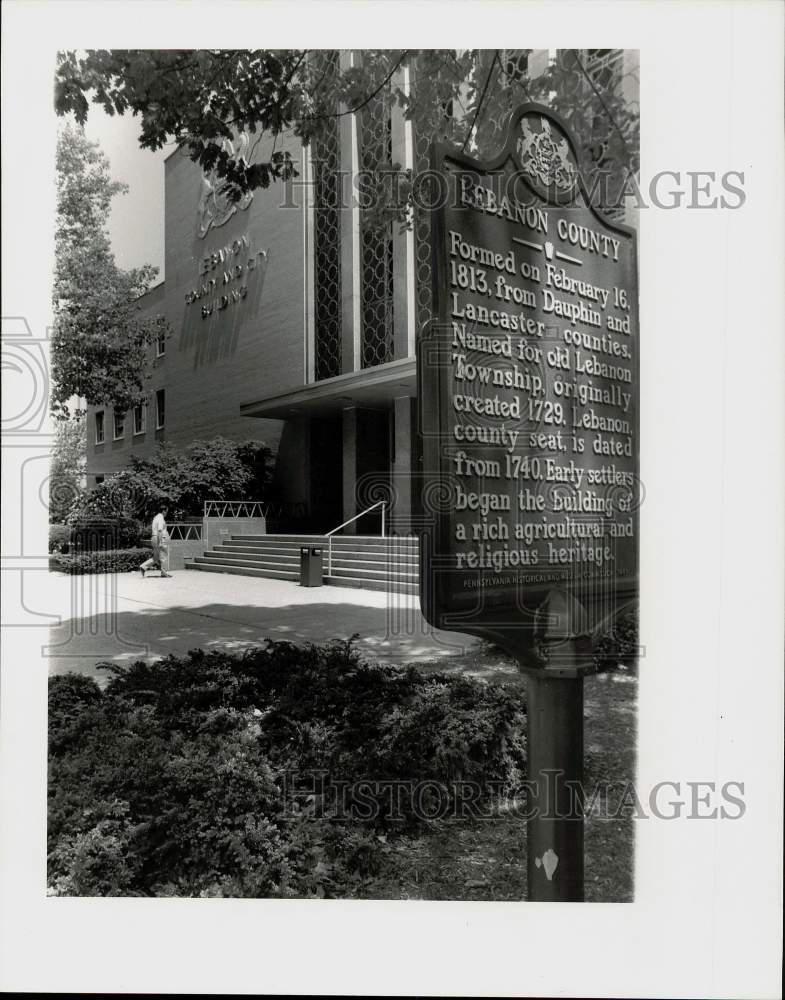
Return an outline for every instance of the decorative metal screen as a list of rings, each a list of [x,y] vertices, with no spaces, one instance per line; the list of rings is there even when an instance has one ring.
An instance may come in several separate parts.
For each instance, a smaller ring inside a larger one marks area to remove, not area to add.
[[[414,224],[415,250],[416,335],[419,337],[432,317],[432,273],[430,213],[427,208],[426,195],[423,191],[418,199],[419,207],[415,207]],[[429,171],[429,153],[431,136],[415,123],[414,135],[415,173],[422,175]]]
[[[601,89],[612,91],[616,90],[620,85],[623,72],[623,57],[624,53],[622,49],[589,49],[585,51],[586,71]]]
[[[500,60],[505,73],[509,81],[526,81],[528,74],[529,50],[525,49],[505,49],[501,51]]]
[[[394,338],[393,315],[393,252],[392,225],[388,224],[381,228],[374,224],[369,209],[361,209],[361,258],[362,368],[372,367],[393,360]],[[358,134],[360,171],[369,179],[372,172],[392,163],[391,111],[390,94],[383,91],[370,101],[358,116]],[[372,191],[375,185],[368,183],[368,189]]]
[[[327,122],[320,139],[312,144],[314,192],[315,342],[315,356],[314,375],[316,381],[341,374],[342,314],[340,209],[341,195],[339,126],[337,118]],[[325,51],[314,55],[314,67],[317,73],[317,81],[338,71],[338,51]]]
[[[620,92],[623,73],[623,61],[624,53],[622,49],[589,49],[582,52],[586,71],[600,91],[608,94]],[[608,139],[610,128],[606,112],[603,108],[601,113],[596,114],[593,123],[592,132],[594,143],[592,150],[593,161],[598,169],[607,168]],[[620,221],[625,217],[624,203],[616,203],[611,193],[610,204],[599,205],[607,217]]]

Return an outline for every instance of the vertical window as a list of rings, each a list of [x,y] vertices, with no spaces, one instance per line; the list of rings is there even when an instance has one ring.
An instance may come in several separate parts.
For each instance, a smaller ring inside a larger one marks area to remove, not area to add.
[[[105,440],[105,416],[104,411],[97,411],[95,414],[95,444],[103,444]]]
[[[113,439],[116,440],[124,438],[124,430],[125,414],[114,411],[113,416]]]
[[[315,351],[315,381],[340,375],[342,358],[342,311],[340,211],[341,201],[340,143],[338,120],[327,118],[320,139],[313,142],[314,216]],[[312,58],[315,86],[329,86],[339,72],[339,53],[333,49],[313,54]]]
[[[156,344],[156,356],[160,357],[166,354],[166,336],[165,332],[158,333]]]
[[[393,232],[391,223],[381,226],[370,218],[370,210],[361,209],[361,248],[362,362],[362,369],[393,361]],[[383,169],[392,162],[391,93],[386,89],[373,97],[358,115],[358,136],[360,172],[369,179],[374,171]]]
[[[161,389],[156,392],[156,429],[163,429],[165,422],[165,389]]]
[[[146,409],[144,404],[140,404],[134,407],[133,414],[133,431],[134,435],[142,434],[145,432],[146,416]]]

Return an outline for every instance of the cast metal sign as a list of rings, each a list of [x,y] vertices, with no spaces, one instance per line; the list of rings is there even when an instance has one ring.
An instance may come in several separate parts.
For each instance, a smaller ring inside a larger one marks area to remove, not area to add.
[[[543,107],[525,104],[512,115],[504,149],[492,162],[482,163],[441,144],[433,148],[433,167],[444,184],[439,207],[433,212],[434,320],[421,338],[418,355],[420,427],[423,453],[425,529],[421,541],[421,600],[424,616],[435,626],[489,637],[513,651],[525,666],[575,670],[577,642],[591,661],[591,642],[638,593],[638,343],[636,242],[634,230],[608,220],[591,206],[579,169],[575,145],[563,121]],[[559,641],[569,642],[569,663],[559,663]]]

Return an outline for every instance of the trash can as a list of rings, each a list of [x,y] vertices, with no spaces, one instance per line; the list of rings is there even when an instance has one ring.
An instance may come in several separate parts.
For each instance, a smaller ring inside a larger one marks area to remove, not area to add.
[[[323,586],[323,563],[322,548],[314,546],[301,546],[300,581],[300,586],[310,587]]]

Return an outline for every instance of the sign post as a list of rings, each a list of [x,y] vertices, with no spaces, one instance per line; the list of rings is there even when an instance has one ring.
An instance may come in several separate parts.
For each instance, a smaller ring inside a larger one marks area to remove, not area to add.
[[[503,150],[492,161],[482,162],[442,145],[434,146],[432,167],[441,189],[432,217],[434,291],[433,320],[418,344],[418,400],[424,474],[420,593],[423,615],[435,627],[481,636],[510,651],[526,675],[530,788],[532,792],[528,830],[528,879],[530,900],[583,900],[583,677],[595,671],[595,646],[621,613],[638,600],[638,351],[636,239],[634,231],[611,221],[594,208],[580,174],[576,146],[564,122],[546,108],[529,103],[512,113]]]

